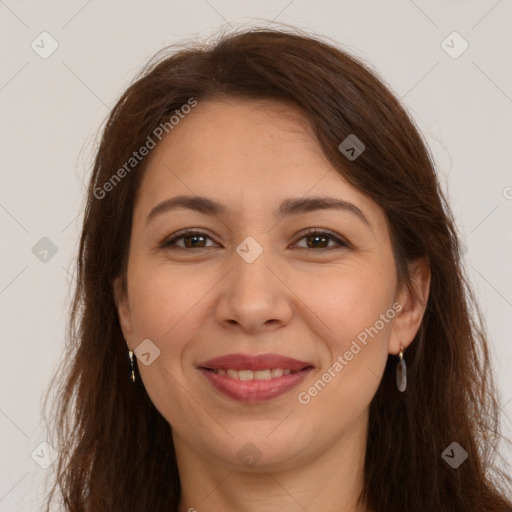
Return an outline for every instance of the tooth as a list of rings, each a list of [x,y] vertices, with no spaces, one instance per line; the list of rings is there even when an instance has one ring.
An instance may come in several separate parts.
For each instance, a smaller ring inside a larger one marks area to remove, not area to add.
[[[276,378],[293,373],[290,369],[274,368],[273,369],[269,369],[254,371],[248,370],[226,369],[217,369],[213,371],[219,375],[226,375],[234,379],[246,381],[251,380],[268,380],[272,378]]]
[[[238,370],[230,369],[227,370],[227,375],[232,378],[237,379],[239,378],[239,374]]]
[[[270,380],[271,376],[271,372],[270,369],[256,371],[254,371],[254,378],[257,380]]]

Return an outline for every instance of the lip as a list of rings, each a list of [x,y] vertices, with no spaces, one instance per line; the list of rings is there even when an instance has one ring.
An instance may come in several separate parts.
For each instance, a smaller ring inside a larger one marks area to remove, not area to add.
[[[229,354],[212,359],[198,364],[198,368],[215,369],[226,369],[250,370],[254,371],[263,370],[269,368],[276,368],[289,369],[293,371],[298,371],[314,364],[288,357],[270,353],[266,353],[258,355],[238,354]]]
[[[270,400],[286,393],[298,385],[314,367],[311,363],[300,361],[296,359],[275,354],[263,354],[255,356],[240,354],[230,354],[199,363],[198,369],[215,389],[224,395],[240,402],[249,403],[256,403]],[[289,369],[296,372],[267,380],[255,380],[245,381],[232,378],[226,375],[219,375],[212,370],[221,369],[225,370],[232,369],[256,371],[271,368]]]

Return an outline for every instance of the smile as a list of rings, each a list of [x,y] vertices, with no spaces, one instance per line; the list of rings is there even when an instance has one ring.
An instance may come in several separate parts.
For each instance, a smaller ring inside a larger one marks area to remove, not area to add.
[[[231,354],[200,363],[198,370],[203,374],[214,389],[223,395],[240,402],[251,403],[263,402],[281,396],[297,386],[314,367],[310,363],[287,357],[274,354],[264,354],[256,356],[240,354]]]

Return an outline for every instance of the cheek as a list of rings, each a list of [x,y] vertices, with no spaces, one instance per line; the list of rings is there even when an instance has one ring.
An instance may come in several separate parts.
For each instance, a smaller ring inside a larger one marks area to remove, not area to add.
[[[200,271],[198,267],[189,266],[189,268],[174,266],[157,265],[152,267],[145,267],[144,272],[138,272],[134,265],[130,293],[130,302],[135,336],[139,343],[145,339],[149,339],[155,343],[160,350],[160,364],[172,372],[181,371],[180,364],[186,352],[191,350],[189,342],[204,323],[205,307],[209,303],[208,292],[213,290],[218,278],[216,273]]]
[[[324,351],[323,366],[317,376],[316,385],[302,390],[305,394],[300,404],[311,400],[312,410],[319,406],[319,411],[333,403],[337,404],[350,414],[358,415],[369,403],[377,390],[387,359],[388,342],[393,319],[396,313],[393,307],[395,284],[393,267],[386,271],[377,263],[372,266],[344,268],[330,274],[329,280],[305,281],[304,290],[309,289],[307,296],[307,305],[315,313],[317,330],[322,341],[318,346],[318,351]]]
[[[131,291],[131,298],[130,302],[135,318],[136,328],[141,329],[149,329],[154,336],[160,338],[165,331],[171,329],[174,324],[191,310],[208,288],[205,288],[206,284],[205,274],[200,272],[178,267],[173,268],[163,266],[147,267],[141,273],[134,268]],[[146,335],[150,333],[142,333]]]
[[[378,322],[378,331],[388,332],[391,323],[382,324],[379,320],[381,314],[385,314],[392,306],[395,289],[395,278],[394,269],[384,268],[378,261],[371,265],[354,264],[332,267],[316,275],[305,275],[300,286],[302,290],[297,293],[315,315],[323,326],[323,330],[332,341],[331,345],[337,352],[346,350],[347,345],[363,331]]]
[[[319,319],[316,323],[320,341],[317,344],[318,352],[324,354],[321,367],[312,381],[298,390],[297,400],[304,419],[322,417],[324,423],[320,429],[326,429],[325,435],[329,434],[330,428],[343,429],[357,420],[369,405],[379,386],[387,359],[388,341],[394,315],[392,290],[384,280],[357,278],[353,275],[329,284],[328,293],[312,287],[308,298],[309,304]],[[380,319],[383,314],[386,320]]]

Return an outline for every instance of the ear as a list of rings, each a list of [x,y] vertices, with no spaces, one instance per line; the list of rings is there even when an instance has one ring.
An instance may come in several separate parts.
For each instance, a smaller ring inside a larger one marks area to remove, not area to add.
[[[429,295],[431,276],[430,266],[426,258],[421,258],[409,264],[409,273],[411,277],[411,289],[405,285],[400,288],[395,298],[402,308],[394,319],[388,347],[388,352],[392,354],[399,354],[401,344],[405,349],[410,345],[419,329],[426,307]]]
[[[129,346],[133,346],[133,328],[131,314],[127,294],[125,283],[122,277],[117,277],[112,281],[114,299],[118,315],[119,322],[123,333],[124,338],[128,345]]]

